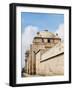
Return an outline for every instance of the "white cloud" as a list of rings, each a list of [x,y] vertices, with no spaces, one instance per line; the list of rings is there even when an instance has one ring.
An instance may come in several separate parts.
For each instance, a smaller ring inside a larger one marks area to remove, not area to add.
[[[60,24],[58,28],[55,33],[59,34],[58,35],[62,40],[63,42],[64,40],[64,24]]]
[[[25,54],[26,50],[29,50],[30,48],[30,44],[32,44],[33,39],[35,36],[38,30],[38,28],[34,26],[28,26],[24,28],[24,32],[22,34],[22,68],[24,66],[25,62]]]

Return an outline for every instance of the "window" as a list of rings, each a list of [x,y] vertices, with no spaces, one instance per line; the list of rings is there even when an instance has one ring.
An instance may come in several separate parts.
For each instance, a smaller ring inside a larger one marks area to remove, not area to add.
[[[48,43],[50,43],[50,39],[48,39]]]

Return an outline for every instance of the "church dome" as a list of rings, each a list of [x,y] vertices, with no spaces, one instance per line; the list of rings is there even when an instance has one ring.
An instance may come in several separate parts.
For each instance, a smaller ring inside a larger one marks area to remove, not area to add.
[[[49,38],[54,38],[55,36],[56,35],[51,32],[48,32],[48,30],[43,30],[45,31],[37,32],[37,36],[36,37]]]

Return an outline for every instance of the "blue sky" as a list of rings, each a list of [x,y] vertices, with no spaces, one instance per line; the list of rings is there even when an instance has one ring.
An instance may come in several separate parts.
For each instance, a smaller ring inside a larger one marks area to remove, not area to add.
[[[32,26],[38,27],[39,29],[39,31],[46,29],[47,29],[52,32],[56,32],[55,31],[58,27],[60,24],[64,24],[64,15],[62,14],[56,14],[42,13],[34,13],[26,12],[22,12],[21,15],[21,21],[22,33],[24,30],[24,28],[31,25]]]

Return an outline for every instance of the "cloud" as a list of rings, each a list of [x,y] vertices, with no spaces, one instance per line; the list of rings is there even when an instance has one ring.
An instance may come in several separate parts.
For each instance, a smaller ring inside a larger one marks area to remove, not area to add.
[[[63,42],[64,40],[64,24],[60,24],[58,28],[55,33],[57,33],[59,37],[60,37]]]
[[[38,30],[38,28],[34,26],[28,26],[24,28],[24,32],[22,34],[22,68],[24,66],[25,60],[25,52],[30,49],[30,44],[32,44],[33,39],[35,36]]]

